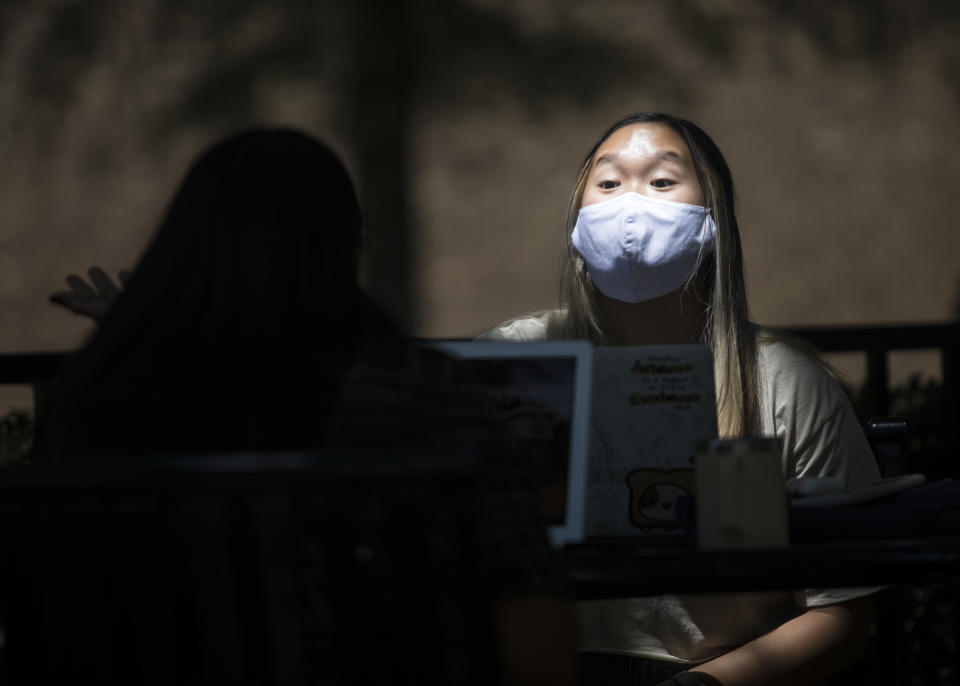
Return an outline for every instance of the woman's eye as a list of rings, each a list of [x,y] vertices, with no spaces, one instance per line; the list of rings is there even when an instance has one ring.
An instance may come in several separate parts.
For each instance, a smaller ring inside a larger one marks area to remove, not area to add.
[[[601,189],[608,190],[613,189],[619,186],[621,182],[611,180],[608,180],[600,182],[599,186]]]
[[[651,182],[651,186],[662,189],[667,188],[675,183],[675,182],[669,179],[656,179]]]

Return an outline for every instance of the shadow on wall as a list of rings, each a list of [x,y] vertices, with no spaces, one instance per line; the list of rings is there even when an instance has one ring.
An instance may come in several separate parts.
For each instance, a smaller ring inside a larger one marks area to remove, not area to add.
[[[410,205],[410,122],[414,105],[448,112],[473,107],[489,82],[516,98],[534,116],[548,116],[544,97],[567,99],[572,105],[588,108],[603,95],[625,88],[682,108],[698,97],[657,47],[639,42],[626,43],[588,23],[589,5],[573,2],[500,4],[473,0],[447,0],[443,2],[374,0],[340,3],[329,0],[238,0],[230,3],[136,0],[120,8],[108,1],[38,3],[14,0],[0,7],[0,25],[29,28],[17,45],[25,77],[26,112],[43,114],[39,138],[51,150],[56,144],[59,120],[106,63],[129,73],[129,82],[154,83],[142,137],[150,153],[164,150],[172,136],[187,125],[205,126],[224,133],[257,117],[257,105],[264,83],[299,77],[323,84],[334,97],[334,119],[354,146],[355,174],[364,196],[367,232],[365,272],[369,289],[406,328],[416,329],[414,226]],[[684,50],[733,72],[741,65],[744,30],[759,22],[770,28],[768,50],[774,62],[789,63],[778,37],[784,29],[802,32],[823,55],[837,58],[866,57],[882,65],[900,61],[918,38],[955,30],[960,22],[960,5],[937,1],[861,0],[845,3],[795,3],[780,0],[715,7],[713,3],[669,3],[655,9],[682,40]],[[960,99],[960,46],[939,56],[940,69]]]
[[[551,3],[495,3],[488,0],[409,1],[371,0],[343,3],[328,0],[236,0],[230,3],[198,3],[187,0],[132,0],[121,5],[103,0],[80,2],[6,0],[0,6],[0,53],[5,68],[18,77],[5,84],[21,114],[0,122],[0,150],[10,151],[25,133],[35,141],[34,154],[58,153],[72,111],[85,89],[92,89],[108,68],[125,74],[121,82],[141,90],[142,124],[137,133],[147,155],[163,151],[180,131],[198,126],[226,132],[257,119],[264,83],[295,79],[315,80],[333,95],[333,120],[354,146],[355,173],[365,199],[367,287],[406,328],[415,329],[418,315],[413,289],[417,265],[412,249],[417,229],[411,213],[411,119],[415,107],[453,113],[475,106],[490,82],[517,100],[534,117],[549,117],[548,96],[587,110],[603,96],[626,87],[653,100],[692,105],[698,94],[656,46],[640,41],[627,43],[587,20],[592,4],[565,0]],[[879,65],[894,65],[909,58],[909,50],[930,36],[955,35],[960,25],[960,4],[929,0],[856,0],[845,3],[775,1],[735,3],[666,3],[656,5],[684,50],[733,73],[742,66],[745,30],[759,23],[769,29],[767,49],[773,62],[789,66],[789,47],[779,38],[788,30],[802,33],[822,55],[842,60],[867,58]],[[954,41],[937,55],[936,64],[960,103],[960,43]],[[29,416],[9,415],[0,429],[18,445],[29,433]],[[91,144],[90,165],[102,166],[116,151]],[[41,206],[43,188],[31,202]],[[955,311],[960,318],[960,284]]]

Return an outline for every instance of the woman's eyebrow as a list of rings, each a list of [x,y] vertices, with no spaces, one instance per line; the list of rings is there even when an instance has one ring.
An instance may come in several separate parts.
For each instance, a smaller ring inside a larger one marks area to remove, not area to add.
[[[619,155],[618,153],[607,153],[597,158],[594,164],[595,168],[603,164],[607,164],[615,162],[618,159]]]
[[[680,164],[684,164],[685,160],[677,153],[673,151],[664,151],[658,155],[657,162],[671,162]]]

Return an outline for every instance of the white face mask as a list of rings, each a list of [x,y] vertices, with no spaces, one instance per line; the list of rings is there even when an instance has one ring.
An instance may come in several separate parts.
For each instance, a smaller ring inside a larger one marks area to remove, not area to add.
[[[712,252],[717,228],[708,210],[701,206],[652,198],[633,192],[625,192],[612,199],[582,207],[571,237],[572,243],[584,260],[591,278],[601,292],[614,299],[630,303],[643,302],[678,289],[694,274],[702,259]]]

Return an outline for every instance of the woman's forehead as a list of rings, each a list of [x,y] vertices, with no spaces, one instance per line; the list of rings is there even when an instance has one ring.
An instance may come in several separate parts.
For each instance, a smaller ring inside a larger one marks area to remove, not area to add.
[[[617,130],[601,143],[594,156],[593,167],[601,160],[613,156],[619,158],[640,160],[660,157],[667,153],[673,153],[679,161],[689,163],[690,157],[686,143],[680,135],[666,124],[653,122],[630,124]]]

